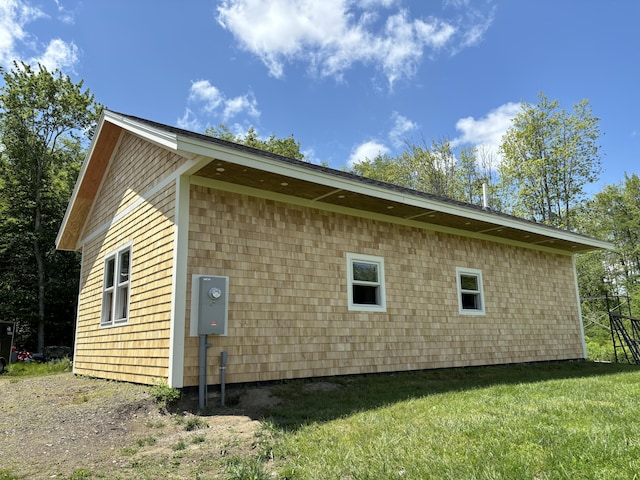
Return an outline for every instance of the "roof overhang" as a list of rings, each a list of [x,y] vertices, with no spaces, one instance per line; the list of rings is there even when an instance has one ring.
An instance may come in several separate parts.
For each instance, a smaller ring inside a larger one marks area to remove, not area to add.
[[[599,249],[613,249],[610,243],[463,203],[369,179],[343,171],[283,157],[244,146],[137,118],[105,111],[99,123],[57,238],[57,248],[77,250],[79,236],[121,132],[126,130],[164,148],[174,151],[187,158],[196,159],[189,174],[288,197],[316,205],[320,208],[341,208],[349,211],[380,215],[392,221],[410,222],[416,225],[538,248],[544,248],[566,253],[576,253]]]

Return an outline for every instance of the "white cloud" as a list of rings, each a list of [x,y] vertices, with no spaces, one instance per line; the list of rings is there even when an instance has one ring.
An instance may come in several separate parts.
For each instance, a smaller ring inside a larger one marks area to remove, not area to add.
[[[512,119],[521,111],[521,107],[520,103],[509,102],[498,107],[490,112],[484,117],[477,120],[472,117],[463,118],[457,121],[456,128],[462,134],[452,141],[452,146],[467,145],[472,145],[489,152],[499,159],[499,148],[503,136],[511,125]]]
[[[460,8],[465,7],[469,5],[469,0],[444,0],[444,5],[448,7]]]
[[[185,110],[184,116],[177,120],[177,125],[181,128],[197,131],[202,130],[202,123],[199,118],[200,114],[210,119],[214,118],[215,123],[225,123],[236,117],[247,116],[256,119],[262,114],[258,108],[258,104],[252,92],[243,95],[230,98],[207,80],[199,80],[192,83],[187,100],[189,105]],[[237,129],[247,131],[244,126]]]
[[[30,6],[18,0],[3,0],[0,4],[0,64],[6,66],[11,66],[11,62],[20,58],[17,52],[17,44],[26,42],[30,40],[28,33],[24,30],[24,26],[30,22],[45,15],[41,10]]]
[[[458,50],[478,45],[483,39],[485,34],[493,23],[494,17],[494,8],[487,14],[478,12],[477,10],[469,9],[467,15],[468,15],[467,26],[464,30]]]
[[[241,114],[245,111],[248,116],[255,118],[260,117],[260,112],[257,107],[257,102],[252,93],[224,100],[224,107],[222,115],[223,121]]]
[[[177,119],[177,127],[187,130],[198,132],[203,131],[202,125],[192,111],[187,107],[183,116]]]
[[[393,126],[389,133],[389,138],[394,146],[397,148],[401,147],[406,139],[407,134],[418,129],[418,125],[414,122],[396,112],[392,113]]]
[[[64,23],[69,24],[74,24],[75,20],[74,13],[66,9],[62,4],[61,0],[54,0],[57,7],[58,13],[57,18]]]
[[[398,79],[410,77],[414,74],[426,51],[435,52],[448,47],[453,51],[479,41],[490,24],[489,20],[475,13],[473,22],[456,25],[452,21],[430,17],[424,19],[411,17],[408,9],[401,9],[382,20],[382,8],[394,8],[400,1],[388,0],[362,0],[358,2],[346,0],[275,0],[268,2],[261,0],[224,0],[218,7],[218,22],[235,36],[241,47],[259,57],[275,78],[283,77],[286,63],[296,61],[308,62],[309,69],[321,76],[329,76],[341,79],[345,71],[357,64],[371,65],[383,72],[391,86]]]
[[[28,62],[33,65],[37,64],[41,64],[50,71],[58,69],[63,70],[67,69],[72,70],[74,66],[78,61],[78,47],[73,43],[67,43],[60,39],[55,39],[50,42],[45,51],[40,57],[31,58]]]
[[[217,109],[221,104],[223,100],[222,94],[220,92],[215,86],[211,85],[208,80],[198,80],[200,81],[193,82],[189,94],[188,100],[194,102],[201,103],[204,110],[210,113]]]
[[[379,6],[386,8],[390,8],[397,4],[399,0],[358,0],[358,4],[360,8],[370,8]]]
[[[368,160],[372,160],[379,155],[389,154],[390,149],[383,144],[375,140],[371,140],[357,146],[353,149],[348,161],[348,167],[353,167],[354,164]]]
[[[38,39],[29,34],[25,28],[29,23],[39,18],[44,18],[48,17],[43,11],[22,0],[1,0],[0,5],[0,65],[11,68],[14,61],[24,61],[33,65],[40,63],[50,70],[61,69],[68,69],[73,70],[74,65],[78,62],[78,47],[72,42],[68,43],[59,38],[50,40],[43,53]],[[31,52],[31,58],[26,59],[25,51]]]

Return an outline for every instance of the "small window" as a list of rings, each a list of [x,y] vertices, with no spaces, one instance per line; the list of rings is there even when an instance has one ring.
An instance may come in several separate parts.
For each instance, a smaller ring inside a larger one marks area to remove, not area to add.
[[[484,299],[482,283],[482,271],[474,269],[456,268],[458,296],[459,310],[461,314],[478,315],[482,315],[485,313],[484,304]]]
[[[129,314],[130,280],[131,246],[129,245],[111,254],[105,259],[104,282],[101,321],[101,325],[111,325],[124,323],[128,322]]]
[[[366,255],[359,255],[347,253],[348,287],[348,294],[349,310],[364,311],[386,311],[386,307],[384,281],[384,262],[383,258]]]

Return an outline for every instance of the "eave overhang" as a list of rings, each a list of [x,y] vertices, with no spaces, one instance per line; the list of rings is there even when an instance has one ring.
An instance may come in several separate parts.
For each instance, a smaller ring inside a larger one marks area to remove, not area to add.
[[[612,249],[610,243],[463,203],[373,180],[345,172],[264,152],[248,147],[145,120],[107,111],[103,115],[88,153],[57,239],[57,248],[62,249],[77,250],[80,233],[95,197],[103,174],[123,129],[188,158],[194,159],[189,175],[212,179],[221,182],[289,197],[316,205],[320,208],[341,208],[354,212],[360,211],[382,216],[392,221],[410,222],[415,225],[458,232],[463,235],[473,236],[569,253],[576,253],[599,249]]]

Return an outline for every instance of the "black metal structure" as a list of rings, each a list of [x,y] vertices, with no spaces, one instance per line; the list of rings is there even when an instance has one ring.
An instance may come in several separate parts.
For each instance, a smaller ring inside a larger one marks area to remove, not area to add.
[[[631,310],[630,300],[628,296],[605,296],[609,318],[612,340],[616,362],[620,362],[619,353],[620,351],[628,363],[640,364],[640,319],[632,317]],[[624,315],[620,312],[628,309],[629,315]]]

